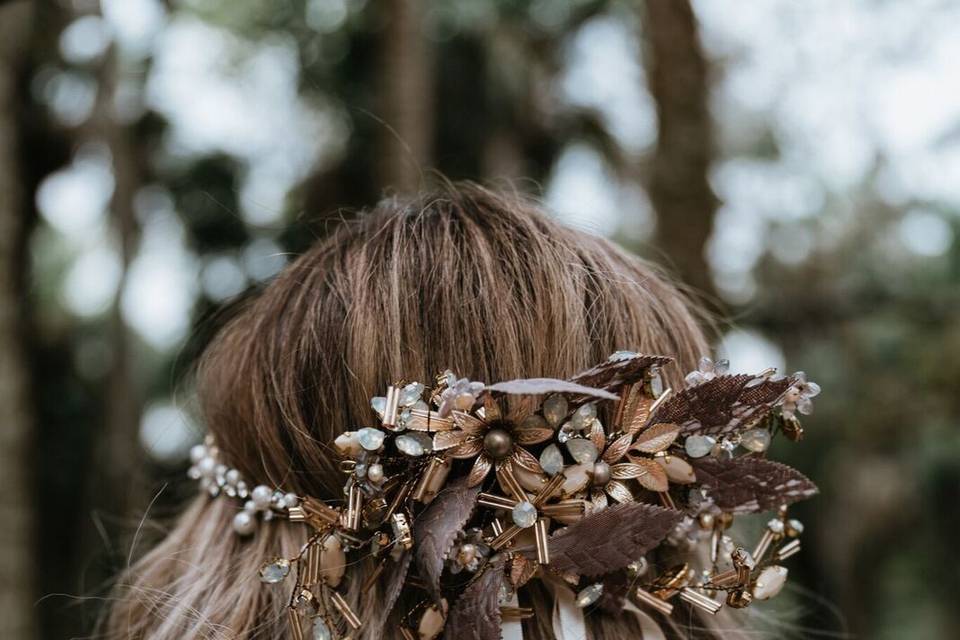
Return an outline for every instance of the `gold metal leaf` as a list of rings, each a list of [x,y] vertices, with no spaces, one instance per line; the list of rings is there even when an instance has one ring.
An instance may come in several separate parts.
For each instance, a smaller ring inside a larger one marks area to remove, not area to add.
[[[463,431],[473,435],[479,435],[486,431],[487,427],[486,423],[473,415],[460,411],[453,411],[452,415],[456,423]]]
[[[679,433],[680,429],[678,425],[670,423],[660,423],[653,425],[639,433],[631,449],[644,453],[651,454],[666,450],[676,439]]]
[[[475,438],[464,431],[456,430],[454,431],[444,431],[436,433],[433,438],[433,448],[438,451],[460,446],[464,444],[469,439]]]
[[[483,447],[482,439],[478,438],[473,438],[450,450],[449,451],[449,455],[454,458],[461,459],[468,459],[474,457],[482,451]]]
[[[487,455],[480,455],[476,459],[468,477],[468,486],[471,487],[478,485],[485,479],[493,465],[492,461]]]
[[[520,466],[530,471],[537,473],[541,473],[544,472],[536,457],[521,447],[515,446],[511,455],[511,460]]]
[[[602,456],[602,460],[610,464],[614,463],[622,458],[627,451],[631,444],[633,439],[633,434],[627,433],[618,438],[606,448]]]
[[[620,503],[633,502],[634,498],[628,487],[623,483],[616,480],[611,480],[604,487],[607,494],[614,500]]]
[[[641,458],[631,458],[632,462],[644,467],[647,473],[637,477],[638,484],[649,490],[657,492],[666,492],[669,488],[669,483],[667,475],[664,469],[658,464],[652,460]]]
[[[644,465],[633,462],[611,465],[610,470],[611,478],[618,480],[633,479],[648,473],[648,469]]]
[[[518,444],[527,445],[538,444],[550,439],[554,434],[554,430],[548,427],[518,427],[513,430],[513,434]]]
[[[598,451],[603,451],[606,445],[606,435],[602,424],[599,419],[594,418],[591,422],[591,428],[588,437],[593,443]]]

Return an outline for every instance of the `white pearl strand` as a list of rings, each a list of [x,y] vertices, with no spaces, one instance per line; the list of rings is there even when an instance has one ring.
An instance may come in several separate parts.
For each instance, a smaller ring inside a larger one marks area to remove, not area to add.
[[[273,489],[265,485],[257,485],[251,491],[238,470],[228,467],[220,461],[218,448],[210,437],[206,437],[204,444],[195,445],[190,451],[191,466],[188,471],[188,476],[195,480],[199,480],[201,489],[216,497],[222,494],[244,500],[243,510],[234,515],[233,530],[242,537],[253,534],[256,528],[258,512],[264,521],[271,520],[277,512],[282,513],[292,507],[298,506],[300,501],[296,494]]]

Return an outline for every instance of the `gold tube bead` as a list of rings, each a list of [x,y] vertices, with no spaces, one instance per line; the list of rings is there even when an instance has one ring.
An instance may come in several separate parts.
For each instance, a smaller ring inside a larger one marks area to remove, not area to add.
[[[499,519],[495,517],[491,524],[492,529],[495,537],[500,536],[504,530],[503,525]]]
[[[566,480],[566,478],[561,472],[551,477],[551,479],[540,489],[533,502],[535,507],[540,508],[545,502],[556,494]]]
[[[418,480],[414,489],[411,495],[412,499],[421,502],[425,500],[428,489],[434,480],[444,467],[446,463],[444,459],[439,457],[432,457]]]
[[[517,504],[516,500],[502,496],[486,493],[480,493],[477,499],[478,504],[489,507],[508,510],[513,509]]]
[[[490,547],[495,550],[499,550],[505,546],[524,529],[516,525],[512,525],[508,529],[504,530],[495,538],[489,543]]]
[[[347,507],[343,515],[343,525],[347,530],[355,531],[359,529],[362,506],[362,494],[358,485],[351,484],[348,494]]]
[[[774,556],[778,561],[784,560],[798,553],[801,549],[801,545],[800,540],[795,538],[777,550]]]
[[[680,591],[680,598],[685,601],[713,615],[714,615],[722,608],[722,604],[703,594],[688,587],[683,587]]]
[[[752,554],[755,561],[759,562],[769,549],[775,538],[775,534],[769,529],[765,529]]]
[[[548,564],[550,560],[549,551],[549,542],[547,533],[549,525],[548,519],[540,518],[534,523],[534,530],[538,562],[541,564]]]
[[[498,480],[511,496],[518,502],[522,502],[527,500],[527,495],[518,481],[511,467],[506,465],[497,471]]]
[[[585,501],[578,501],[564,504],[564,503],[545,505],[541,506],[541,513],[545,516],[553,518],[574,517],[583,515],[585,512]]]
[[[667,492],[659,492],[658,495],[663,506],[670,509],[676,510],[676,506],[674,501],[671,495]]]
[[[359,629],[361,625],[361,622],[359,618],[349,605],[337,591],[331,591],[330,598],[334,606],[342,616],[349,626],[354,629]]]
[[[644,604],[656,610],[665,615],[669,616],[672,612],[673,608],[672,604],[661,599],[650,593],[642,588],[638,587],[633,592],[634,599],[636,604]]]
[[[392,429],[396,426],[396,421],[399,404],[399,400],[400,390],[396,387],[391,385],[387,389],[385,400],[385,407],[382,422],[382,426]]]
[[[306,567],[304,572],[303,581],[304,585],[311,586],[318,583],[320,575],[320,571],[322,547],[322,541],[318,541],[311,544],[307,551],[306,562]]]
[[[301,624],[301,619],[296,609],[291,607],[287,609],[288,620],[291,630],[291,634],[294,640],[303,640],[303,630]]]

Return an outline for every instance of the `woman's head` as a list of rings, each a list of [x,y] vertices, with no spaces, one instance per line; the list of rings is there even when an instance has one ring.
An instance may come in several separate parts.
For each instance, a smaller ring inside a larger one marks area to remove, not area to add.
[[[492,382],[521,377],[566,377],[620,349],[669,354],[678,362],[664,373],[669,383],[679,384],[680,372],[693,368],[706,346],[694,311],[675,287],[654,268],[605,240],[560,226],[523,198],[501,195],[473,185],[456,185],[410,201],[388,200],[339,227],[286,269],[257,296],[247,301],[214,341],[200,363],[197,388],[203,419],[229,462],[251,480],[322,499],[342,498],[343,479],[330,445],[337,434],[375,420],[368,399],[395,380],[429,379],[448,368],[467,378]],[[219,502],[199,497],[165,540],[125,575],[106,630],[123,637],[283,637],[280,615],[288,593],[260,588],[255,568],[264,557],[288,552],[302,542],[303,533],[284,521],[262,528],[253,541],[243,542],[230,535],[231,510]],[[376,591],[362,598],[356,586],[371,568],[362,563],[349,568],[350,597],[365,615],[376,615]],[[613,629],[610,621],[593,626],[596,634]],[[380,630],[366,626],[365,637],[381,638]]]

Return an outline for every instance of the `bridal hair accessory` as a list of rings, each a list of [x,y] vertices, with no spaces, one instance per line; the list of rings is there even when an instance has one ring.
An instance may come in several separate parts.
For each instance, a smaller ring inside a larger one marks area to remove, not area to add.
[[[529,580],[540,579],[556,598],[555,630],[560,638],[583,629],[583,610],[596,607],[610,613],[629,611],[643,619],[653,610],[669,616],[677,598],[714,615],[724,604],[737,609],[778,594],[788,575],[781,562],[799,551],[802,523],[787,516],[788,504],[816,495],[816,486],[796,470],[765,458],[772,439],[780,434],[795,442],[803,436],[797,413],[808,413],[820,388],[801,373],[778,377],[773,369],[754,375],[726,373],[727,363],[704,358],[680,391],[663,390],[659,370],[671,359],[622,351],[568,380],[524,379],[488,385],[443,373],[431,388],[418,382],[396,384],[370,402],[381,423],[341,434],[334,443],[345,479],[343,499],[328,502],[261,486],[249,487],[237,471],[224,465],[212,440],[193,448],[190,473],[213,497],[222,494],[246,501],[232,523],[238,535],[253,535],[259,522],[281,517],[307,526],[309,538],[294,558],[271,558],[259,570],[264,583],[293,582],[288,614],[294,639],[302,640],[307,628],[315,640],[348,639],[365,623],[383,625],[402,592],[421,594],[420,602],[402,615],[401,633],[409,640],[455,639],[496,640],[509,630],[516,638],[520,620],[534,615],[517,594]],[[375,565],[359,592],[383,585],[377,620],[363,622],[343,594],[348,553]],[[773,512],[752,549],[733,542],[730,528],[735,515]]]

